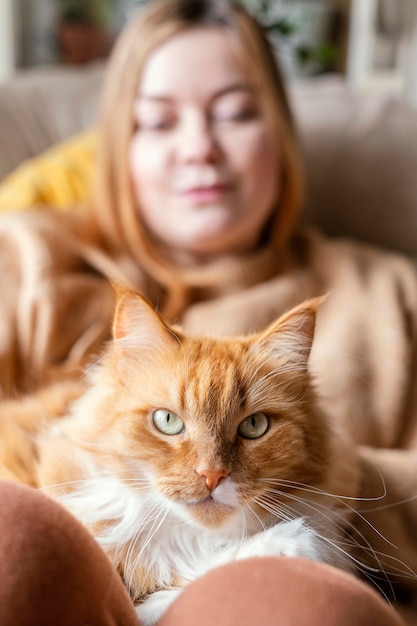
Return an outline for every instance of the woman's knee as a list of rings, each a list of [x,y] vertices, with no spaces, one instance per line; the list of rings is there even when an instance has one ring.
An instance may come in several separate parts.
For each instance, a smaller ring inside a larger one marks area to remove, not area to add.
[[[289,624],[296,626],[353,626],[401,626],[402,622],[388,605],[368,586],[346,573],[324,564],[293,558],[265,557],[235,562],[213,570],[189,586],[177,599],[162,618],[159,626],[193,626],[197,623],[201,626],[227,626],[237,623],[241,626]]]
[[[71,626],[86,623],[108,626],[118,624],[137,624],[137,619],[132,605],[118,575],[92,536],[64,509],[46,496],[31,488],[0,481],[0,500],[2,504],[2,515],[0,521],[0,578],[2,582],[0,589],[0,622],[2,626],[59,624],[63,626]]]

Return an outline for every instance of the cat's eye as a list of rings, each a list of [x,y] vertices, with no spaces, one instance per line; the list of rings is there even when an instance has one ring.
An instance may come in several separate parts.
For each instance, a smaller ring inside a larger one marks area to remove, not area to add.
[[[174,413],[168,410],[164,409],[158,409],[153,412],[152,419],[155,426],[158,430],[164,434],[169,435],[176,435],[180,433],[184,430],[184,424],[182,420]]]
[[[267,432],[269,425],[269,419],[267,415],[263,413],[255,413],[245,418],[239,425],[238,428],[238,434],[242,437],[248,439],[256,439],[261,437]]]

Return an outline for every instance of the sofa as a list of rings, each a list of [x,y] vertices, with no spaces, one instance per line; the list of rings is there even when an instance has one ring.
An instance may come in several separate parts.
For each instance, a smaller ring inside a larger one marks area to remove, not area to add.
[[[399,99],[378,94],[355,94],[350,92],[341,76],[333,75],[293,82],[289,86],[289,93],[298,127],[305,163],[308,190],[304,218],[331,235],[354,237],[417,257],[417,111]],[[53,146],[93,126],[97,118],[100,94],[105,68],[103,61],[82,67],[58,66],[21,71],[12,79],[0,85],[0,181],[23,163],[43,153]]]
[[[52,146],[74,135],[87,129],[93,124],[97,114],[98,98],[103,78],[104,68],[103,63],[95,63],[80,69],[73,66],[42,67],[18,72],[15,77],[0,85],[0,180],[26,160],[36,157]]]

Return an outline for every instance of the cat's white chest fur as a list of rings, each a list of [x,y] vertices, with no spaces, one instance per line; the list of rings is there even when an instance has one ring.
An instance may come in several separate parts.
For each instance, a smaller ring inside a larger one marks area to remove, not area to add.
[[[327,562],[334,562],[334,545],[329,545],[317,531],[302,517],[287,521],[281,521],[263,530],[258,521],[253,525],[253,518],[248,511],[240,509],[225,529],[205,529],[180,514],[181,507],[169,503],[156,493],[144,495],[127,486],[114,477],[98,477],[84,483],[82,488],[65,497],[64,504],[88,525],[103,521],[114,520],[105,533],[96,538],[103,547],[112,549],[130,545],[127,558],[124,564],[125,582],[129,587],[129,579],[136,567],[144,567],[156,574],[159,586],[166,589],[152,594],[142,603],[135,608],[143,626],[150,626],[156,623],[181,590],[173,587],[173,575],[179,579],[191,582],[211,569],[234,560],[259,556],[276,555],[295,556]],[[233,486],[226,483],[224,497],[233,498]]]
[[[281,555],[292,557],[298,556],[314,560],[326,560],[326,550],[318,539],[315,531],[308,527],[301,517],[291,521],[279,523],[246,539],[230,539],[228,544],[221,546],[207,542],[206,547],[203,539],[200,544],[200,551],[193,553],[194,560],[186,567],[187,576],[192,568],[195,573],[195,579],[209,570],[236,559],[243,559],[252,557]],[[182,589],[171,589],[153,593],[145,602],[137,606],[136,610],[143,626],[152,626],[157,623],[162,615],[176,598]],[[182,556],[178,555],[179,565],[182,560]],[[171,556],[175,563],[175,554]],[[184,539],[186,541],[186,531]]]

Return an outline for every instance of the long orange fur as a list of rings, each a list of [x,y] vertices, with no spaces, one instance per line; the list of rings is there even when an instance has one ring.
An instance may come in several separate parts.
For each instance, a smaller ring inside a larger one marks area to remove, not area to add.
[[[90,379],[58,383],[25,400],[4,402],[0,409],[0,476],[43,488],[55,498],[71,492],[88,474],[86,459],[114,474],[128,485],[135,475],[136,460],[153,472],[157,486],[167,498],[194,498],[197,503],[191,512],[197,523],[214,529],[227,522],[228,510],[206,506],[207,484],[198,469],[203,467],[230,475],[247,498],[261,497],[265,490],[264,480],[282,477],[288,483],[279,499],[290,504],[299,497],[318,506],[338,506],[328,494],[353,497],[357,491],[358,473],[353,447],[340,436],[319,409],[307,363],[314,332],[315,315],[321,300],[312,300],[289,312],[263,332],[252,336],[226,339],[186,335],[178,327],[168,327],[141,297],[129,291],[119,291],[111,341]],[[167,436],[157,430],[152,421],[153,410],[166,409],[180,416],[186,426],[186,435]],[[128,585],[133,599],[139,600],[158,588],[153,572],[138,566]],[[260,439],[245,439],[238,435],[239,425],[247,416],[261,412],[269,417],[269,429]],[[128,545],[115,551],[109,548],[109,554],[123,577]],[[270,516],[264,508],[254,504],[255,515],[266,523]],[[99,530],[95,525],[89,529],[96,534],[107,523],[103,521]],[[182,584],[173,572],[173,584]]]

